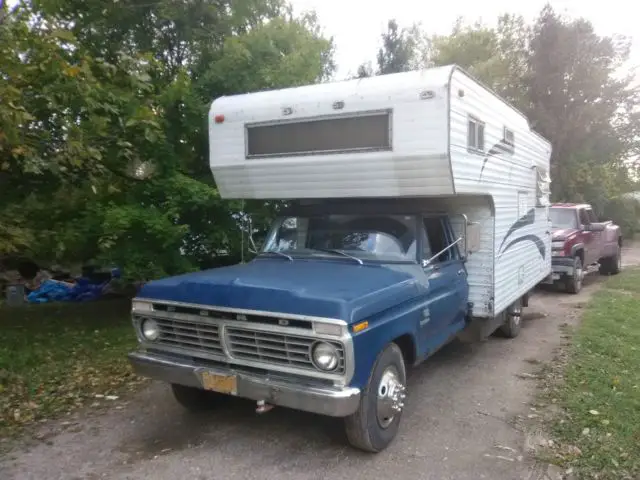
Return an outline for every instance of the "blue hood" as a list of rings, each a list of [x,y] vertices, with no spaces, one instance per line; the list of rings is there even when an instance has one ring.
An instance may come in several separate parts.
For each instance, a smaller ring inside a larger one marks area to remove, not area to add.
[[[141,289],[138,297],[143,298],[224,307],[344,319],[351,324],[417,296],[424,287],[408,269],[393,269],[380,265],[360,265],[337,261],[307,260],[296,259],[293,263],[282,259],[258,259],[249,263],[166,278],[148,283]]]

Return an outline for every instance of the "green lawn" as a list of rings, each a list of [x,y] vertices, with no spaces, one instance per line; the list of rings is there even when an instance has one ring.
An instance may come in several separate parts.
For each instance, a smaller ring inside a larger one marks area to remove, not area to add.
[[[126,356],[127,352],[135,347],[136,341],[129,315],[130,301],[111,300],[82,304],[57,304],[33,305],[16,308],[0,307],[0,437],[13,435],[22,431],[24,427],[40,419],[56,417],[77,407],[96,401],[96,395],[118,395],[138,381],[131,371]]]
[[[564,466],[573,468],[580,478],[591,478],[619,480],[640,478],[640,270],[632,270],[607,280],[603,289],[594,296],[586,308],[583,320],[574,337],[563,382],[553,394],[565,413],[556,419],[553,431],[562,446],[571,446],[570,455],[559,457]]]

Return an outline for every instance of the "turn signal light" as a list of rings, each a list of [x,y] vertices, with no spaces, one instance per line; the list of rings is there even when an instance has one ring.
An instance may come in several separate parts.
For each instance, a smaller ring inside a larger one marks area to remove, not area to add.
[[[366,329],[367,327],[368,329],[368,321],[363,321],[353,326],[353,332],[356,333],[357,333]]]

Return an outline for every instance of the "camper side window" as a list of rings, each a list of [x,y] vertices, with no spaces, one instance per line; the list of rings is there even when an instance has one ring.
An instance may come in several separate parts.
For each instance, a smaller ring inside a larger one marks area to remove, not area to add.
[[[505,145],[508,152],[513,153],[515,150],[515,136],[513,131],[506,127],[504,127],[503,136],[503,142]]]
[[[469,117],[468,122],[468,133],[467,146],[469,151],[484,152],[484,137],[485,123],[474,117]]]

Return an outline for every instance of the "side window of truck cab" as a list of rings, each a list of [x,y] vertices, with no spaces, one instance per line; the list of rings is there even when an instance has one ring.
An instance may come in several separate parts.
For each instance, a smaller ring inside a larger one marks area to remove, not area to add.
[[[590,223],[598,223],[598,219],[594,211],[590,208],[588,208],[587,211],[587,215],[589,219]]]
[[[590,224],[591,222],[587,213],[586,209],[582,208],[579,211],[579,220],[581,225],[586,226]]]
[[[441,252],[437,257],[432,260],[431,264],[442,264],[459,259],[457,245],[447,249],[454,241],[452,232],[448,220],[444,217],[438,216],[436,217],[425,217],[423,221],[426,234],[426,241],[423,247],[423,260],[429,260],[435,255]]]

